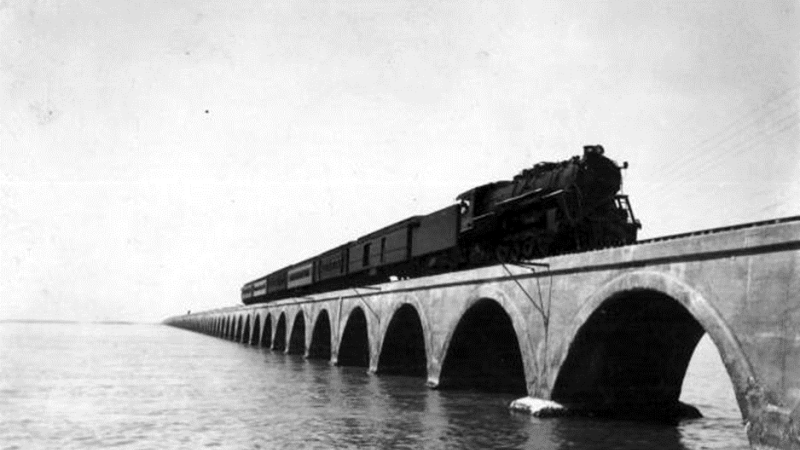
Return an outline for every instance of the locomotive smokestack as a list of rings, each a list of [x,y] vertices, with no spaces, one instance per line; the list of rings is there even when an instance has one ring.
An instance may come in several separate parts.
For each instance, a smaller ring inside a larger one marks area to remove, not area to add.
[[[604,148],[600,145],[588,145],[583,147],[584,151],[584,156],[585,156],[591,153],[595,153],[599,155],[603,155],[604,153]]]

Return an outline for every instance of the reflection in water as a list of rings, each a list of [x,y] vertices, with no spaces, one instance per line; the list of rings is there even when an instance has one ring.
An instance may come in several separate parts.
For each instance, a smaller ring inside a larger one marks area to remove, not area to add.
[[[74,448],[118,446],[124,448],[193,448],[206,446],[224,448],[435,448],[640,449],[748,448],[738,416],[729,417],[730,407],[716,407],[714,398],[697,405],[711,418],[681,423],[678,428],[630,422],[583,419],[538,419],[508,410],[507,406],[514,396],[465,391],[429,390],[423,378],[392,375],[369,375],[364,367],[336,367],[323,360],[306,360],[301,356],[261,349],[162,326],[18,324],[0,324],[0,384],[0,441],[10,448]]]

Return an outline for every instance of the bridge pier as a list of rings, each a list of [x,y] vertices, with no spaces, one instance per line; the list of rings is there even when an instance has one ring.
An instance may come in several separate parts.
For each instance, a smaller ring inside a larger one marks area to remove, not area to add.
[[[548,269],[497,266],[378,285],[378,289],[353,289],[258,305],[203,312],[169,319],[169,324],[288,352],[301,351],[308,357],[328,357],[333,364],[362,366],[374,373],[408,373],[425,379],[430,386],[442,388],[464,386],[515,392],[595,413],[676,420],[690,411],[678,403],[684,373],[698,341],[706,332],[717,348],[731,380],[747,435],[753,448],[800,449],[800,263],[800,221],[722,231],[672,240],[543,259]]]

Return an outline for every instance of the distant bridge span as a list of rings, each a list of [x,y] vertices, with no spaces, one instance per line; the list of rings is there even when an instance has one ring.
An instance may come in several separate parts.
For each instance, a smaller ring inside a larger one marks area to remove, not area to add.
[[[467,386],[514,391],[596,413],[666,414],[676,409],[683,378],[697,342],[706,332],[716,345],[732,382],[751,445],[756,448],[800,449],[800,218],[789,218],[646,241],[634,245],[540,259],[528,267],[508,264],[278,301],[269,304],[226,308],[166,319],[170,325],[288,352],[329,359],[335,364],[367,366],[371,372],[418,374],[434,387]]]

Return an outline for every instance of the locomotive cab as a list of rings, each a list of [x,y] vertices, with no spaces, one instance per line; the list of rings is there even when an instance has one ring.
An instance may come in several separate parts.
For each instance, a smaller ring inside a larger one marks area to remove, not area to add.
[[[509,181],[500,181],[487,184],[474,188],[459,195],[456,199],[460,206],[460,233],[475,233],[480,234],[485,222],[494,215],[493,207],[494,201],[493,194],[499,190],[507,187],[513,183]]]
[[[469,231],[473,228],[474,206],[475,188],[458,196],[456,199],[460,207],[459,212],[459,218],[460,225],[459,232],[462,233]]]

